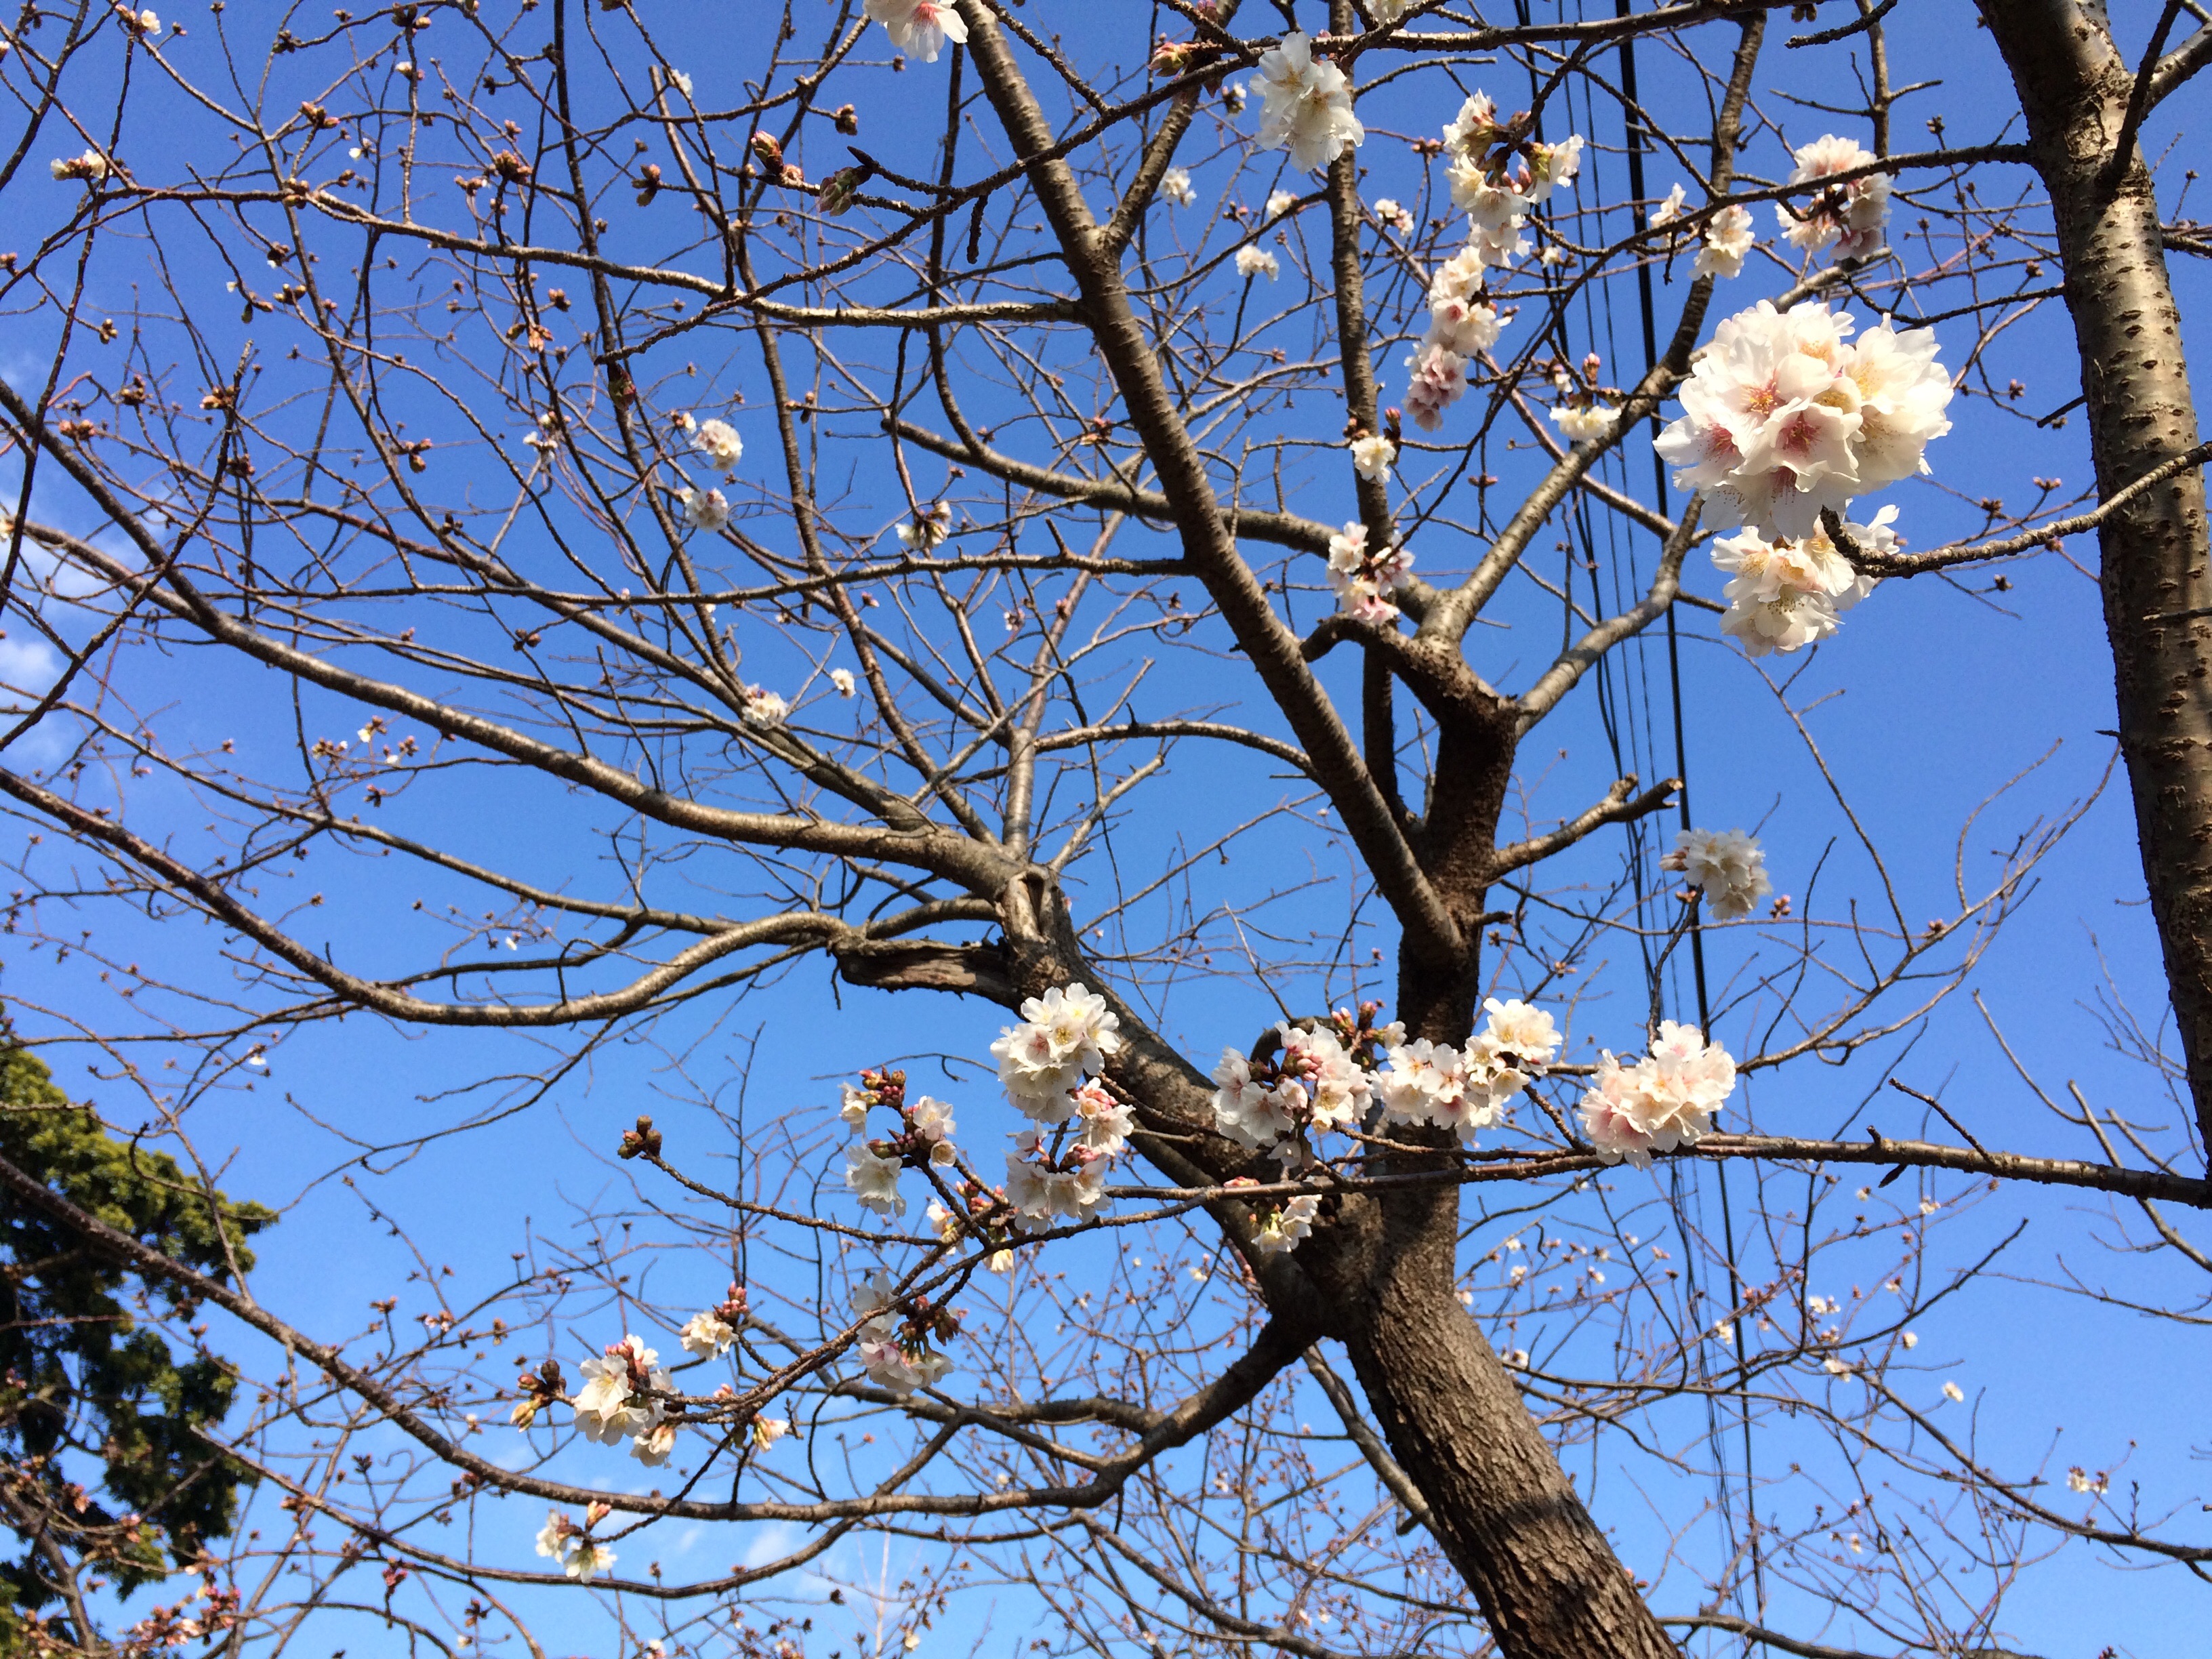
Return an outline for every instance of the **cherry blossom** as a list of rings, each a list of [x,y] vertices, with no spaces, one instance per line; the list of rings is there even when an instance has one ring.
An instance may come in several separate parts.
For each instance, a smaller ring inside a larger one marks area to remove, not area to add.
[[[1648,215],[1647,224],[1656,229],[1674,222],[1683,216],[1686,200],[1685,187],[1678,182],[1673,185],[1668,194]]]
[[[1465,393],[1467,362],[1495,344],[1502,330],[1497,311],[1482,299],[1483,254],[1472,246],[1438,268],[1431,282],[1428,301],[1431,319],[1422,343],[1406,362],[1413,371],[1406,396],[1407,411],[1423,431],[1439,428],[1443,411]]]
[[[678,499],[683,503],[684,520],[690,528],[718,533],[728,525],[731,516],[731,505],[719,489],[687,489],[678,492]]]
[[[1401,236],[1412,237],[1417,227],[1413,213],[1393,198],[1382,198],[1374,202],[1371,210],[1378,222],[1387,228],[1395,230]]]
[[[792,1425],[788,1419],[756,1416],[749,1426],[749,1434],[756,1451],[764,1451],[792,1431]]]
[[[568,1577],[587,1583],[596,1576],[610,1571],[617,1560],[617,1554],[613,1550],[586,1537],[579,1540],[566,1560],[564,1570]]]
[[[1732,920],[1748,915],[1771,889],[1759,842],[1739,830],[1716,832],[1692,829],[1677,831],[1675,848],[1661,859],[1662,868],[1684,872],[1686,884],[1702,891],[1706,914],[1716,920]]]
[[[968,38],[968,27],[950,0],[866,0],[865,16],[882,23],[894,43],[902,52],[909,52],[924,63],[935,63],[945,43],[964,44]]]
[[[77,179],[95,184],[105,179],[110,169],[110,162],[96,150],[88,149],[76,158],[56,158],[49,163],[52,178],[57,181]]]
[[[1036,1122],[1049,1124],[1063,1122],[1077,1109],[1072,1093],[1085,1073],[1102,1070],[1104,1058],[1119,1052],[1118,1018],[1108,1009],[1104,999],[1078,981],[1064,988],[1055,987],[1021,1005],[1024,1024],[1006,1028],[990,1050],[998,1061],[1000,1079],[1015,1107]]]
[[[1607,1050],[1577,1110],[1583,1130],[1606,1164],[1625,1162],[1648,1170],[1653,1153],[1694,1144],[1712,1130],[1712,1118],[1735,1088],[1735,1063],[1717,1044],[1706,1044],[1698,1029],[1664,1020],[1651,1042],[1650,1055],[1626,1067]]]
[[[1279,260],[1273,252],[1253,245],[1248,245],[1237,250],[1234,260],[1234,266],[1239,275],[1248,279],[1264,274],[1271,282],[1279,279],[1280,268]]]
[[[1759,657],[1775,651],[1790,652],[1825,639],[1838,629],[1839,613],[1852,607],[1872,591],[1875,579],[1860,574],[1834,547],[1825,529],[1817,526],[1811,536],[1797,540],[1782,538],[1771,542],[1751,529],[1714,541],[1711,556],[1716,567],[1730,576],[1723,592],[1730,603],[1721,623],[1723,631],[1739,639],[1747,656]],[[1898,540],[1890,526],[1898,512],[1893,505],[1881,509],[1871,524],[1845,523],[1845,532],[1861,549],[1885,556],[1894,551]]]
[[[742,439],[733,428],[720,418],[711,418],[697,424],[692,434],[693,447],[716,469],[728,472],[738,465],[743,453]]]
[[[780,694],[760,686],[746,686],[743,718],[747,724],[764,727],[781,726],[788,715],[788,704]]]
[[[1864,260],[1882,252],[1892,182],[1885,173],[1875,173],[1815,191],[1799,217],[1787,205],[1778,204],[1777,213],[1786,240],[1802,251],[1816,253],[1834,243],[1836,259]],[[1846,137],[1826,135],[1793,152],[1796,165],[1787,182],[1792,185],[1808,184],[1874,163],[1878,158]]]
[[[623,1438],[648,1433],[660,1424],[665,1410],[658,1395],[672,1390],[668,1371],[658,1366],[658,1354],[635,1335],[625,1335],[621,1342],[607,1346],[603,1357],[585,1360],[580,1367],[586,1383],[571,1402],[576,1427],[588,1439],[601,1444],[612,1444]]]
[[[664,1420],[652,1429],[636,1436],[632,1442],[631,1453],[641,1465],[651,1468],[664,1466],[674,1449],[678,1430],[673,1423]]]
[[[905,1213],[906,1201],[897,1185],[902,1162],[898,1157],[878,1155],[867,1142],[855,1142],[846,1146],[845,1182],[863,1207],[888,1218]]]
[[[1310,1235],[1312,1223],[1318,1211],[1320,1200],[1316,1194],[1304,1194],[1292,1196],[1279,1209],[1268,1212],[1255,1227],[1250,1243],[1255,1252],[1267,1260],[1294,1250],[1297,1244]]]
[[[1196,204],[1197,195],[1189,173],[1185,168],[1169,168],[1162,177],[1158,189],[1160,198],[1178,206],[1189,207]]]
[[[1303,172],[1327,167],[1344,149],[1364,143],[1364,131],[1353,112],[1350,84],[1340,67],[1312,56],[1310,38],[1302,32],[1291,32],[1260,59],[1257,79],[1263,106],[1258,139],[1261,149],[1289,149],[1292,166]]]
[[[1522,1001],[1491,999],[1485,1001],[1486,1024],[1462,1048],[1423,1039],[1389,1047],[1386,1067],[1378,1080],[1386,1122],[1448,1127],[1470,1145],[1478,1131],[1498,1125],[1510,1103],[1557,1054],[1561,1038],[1550,1014]]]
[[[1127,1139],[1134,1124],[1131,1108],[1115,1098],[1103,1085],[1092,1079],[1079,1086],[1073,1094],[1083,1147],[1100,1158],[1110,1158],[1121,1152],[1127,1146]]]
[[[902,546],[914,552],[927,553],[945,541],[950,534],[951,510],[949,503],[939,502],[927,508],[919,509],[910,523],[898,526],[896,535]]]
[[[925,1310],[917,1297],[913,1316],[902,1316],[890,1273],[878,1268],[866,1277],[852,1296],[853,1309],[863,1322],[856,1336],[856,1351],[872,1381],[901,1395],[933,1384],[952,1368],[949,1358],[927,1347],[927,1337],[933,1331],[942,1338],[957,1328],[949,1312],[939,1310],[937,1317],[924,1319]]]
[[[1351,440],[1349,446],[1356,470],[1361,477],[1372,481],[1388,483],[1397,453],[1396,447],[1388,437],[1378,434],[1364,434]]]
[[[1547,410],[1548,417],[1559,427],[1564,435],[1577,442],[1597,441],[1611,434],[1620,411],[1617,406],[1599,402],[1585,404],[1571,403],[1555,406]]]
[[[1298,198],[1292,192],[1284,190],[1277,190],[1270,194],[1265,206],[1266,217],[1272,220],[1288,212],[1297,204]]]
[[[830,679],[840,696],[849,699],[856,695],[856,684],[854,677],[851,671],[842,668],[836,668],[829,672]]]
[[[1900,334],[1885,323],[1850,343],[1854,320],[1820,302],[1801,303],[1783,313],[1765,301],[1722,322],[1680,392],[1684,412],[1656,441],[1679,487],[1698,491],[1709,521],[1721,530],[1751,526],[1768,538],[1810,537],[1823,510],[1841,510],[1854,498],[1926,470],[1925,446],[1951,428],[1943,411],[1953,395],[1949,377],[1934,360],[1938,343],[1926,329]]]
[[[696,1314],[681,1329],[680,1342],[685,1352],[704,1358],[718,1357],[737,1341],[738,1332],[714,1310]]]
[[[1372,1022],[1380,1005],[1364,1001],[1356,1012],[1340,1010],[1324,1022],[1278,1024],[1273,1054],[1257,1061],[1235,1048],[1225,1048],[1212,1074],[1218,1086],[1211,1100],[1216,1127],[1222,1133],[1255,1151],[1272,1151],[1285,1164],[1300,1161],[1297,1136],[1308,1126],[1318,1132],[1346,1127],[1364,1115],[1373,1097],[1375,1078],[1364,1057],[1376,1048],[1403,1040],[1401,1026],[1375,1027]]]
[[[1740,204],[1731,204],[1718,210],[1707,223],[1703,242],[1692,270],[1693,277],[1733,278],[1741,274],[1744,260],[1756,243],[1754,223],[1750,210]]]
[[[1353,521],[1330,538],[1328,559],[1328,580],[1338,597],[1341,613],[1366,623],[1388,623],[1400,614],[1388,596],[1402,590],[1411,580],[1413,556],[1401,544],[1395,544],[1374,556],[1366,550],[1367,531],[1364,525]]]

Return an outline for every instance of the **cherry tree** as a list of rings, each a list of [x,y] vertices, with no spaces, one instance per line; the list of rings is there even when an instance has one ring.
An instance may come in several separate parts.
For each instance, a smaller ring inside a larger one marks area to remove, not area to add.
[[[295,1223],[219,1273],[3,1158],[9,1206],[169,1294],[139,1316],[234,1375],[236,1409],[198,1431],[252,1478],[228,1535],[177,1531],[160,1502],[95,1525],[76,1500],[99,1472],[9,1449],[27,1652],[270,1651],[332,1632],[431,1649],[874,1655],[1010,1625],[1043,1651],[1597,1656],[2009,1652],[2014,1587],[2082,1557],[2203,1571],[2194,1505],[1975,1431],[1966,1389],[1917,1350],[1993,1262],[1988,1206],[2021,1196],[2069,1231],[2016,1273],[2061,1310],[2109,1304],[2201,1324],[2212,1093],[2212,597],[2198,438],[2167,258],[2208,252],[2151,140],[2179,129],[2212,22],[2184,0],[2135,18],[2063,0],[1943,9],[1971,94],[1897,2],[1479,9],[1441,0],[1186,0],[1076,11],[1016,0],[785,0],[719,27],[647,0],[439,0],[315,15],[216,2],[204,14],[33,3],[6,28],[6,654],[11,1012],[70,1097],[209,1205],[279,1137],[305,1194],[346,1187],[406,1273],[370,1315],[270,1296],[268,1264],[315,1245]],[[2102,594],[2125,775],[2172,1010],[2108,1004],[2126,1110],[2044,1079],[1978,993],[1995,945],[2095,799],[1994,775],[1982,808],[1893,844],[1880,767],[1823,746],[1814,710],[1868,618],[2068,563]],[[587,1133],[500,1255],[440,1265],[453,1211],[510,1199],[498,1136],[561,1112]],[[1976,1109],[1911,1069],[1916,1043],[1970,1024],[2044,1118]],[[1797,840],[1692,810],[1690,754],[1700,796],[1789,787]],[[2070,491],[2032,468],[2079,409],[2094,485]],[[171,1584],[118,1601],[113,1565],[159,1546]],[[413,1053],[433,1055],[432,1127],[398,1105]],[[1942,915],[1915,917],[1935,843],[1954,848]],[[2049,396],[2062,310],[2081,359]]]

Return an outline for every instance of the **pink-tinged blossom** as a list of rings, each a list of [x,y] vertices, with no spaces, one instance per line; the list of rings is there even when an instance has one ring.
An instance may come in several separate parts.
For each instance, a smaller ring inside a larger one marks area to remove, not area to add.
[[[743,453],[742,439],[733,428],[718,417],[697,423],[692,433],[693,447],[715,469],[727,472],[738,465]]]
[[[691,528],[714,533],[725,529],[731,519],[731,506],[720,489],[687,489],[678,492],[678,498],[683,504],[684,522]]]
[[[1718,210],[1707,223],[1704,240],[1692,270],[1693,277],[1712,276],[1726,279],[1740,276],[1745,258],[1757,242],[1751,210],[1740,204],[1731,204]]]
[[[1309,172],[1327,167],[1343,150],[1364,143],[1364,130],[1354,113],[1350,84],[1340,67],[1312,57],[1310,38],[1294,31],[1260,59],[1256,81],[1263,102],[1258,140],[1262,149],[1288,149],[1293,167]]]
[[[1683,872],[1686,884],[1702,892],[1706,915],[1714,920],[1734,920],[1747,916],[1772,889],[1759,842],[1739,830],[1716,832],[1692,829],[1677,831],[1675,848],[1661,860],[1662,868]]]
[[[1715,567],[1729,576],[1723,592],[1730,605],[1721,623],[1723,631],[1738,639],[1749,657],[1792,651],[1824,640],[1838,629],[1839,615],[1871,592],[1875,580],[1861,574],[1834,547],[1825,530],[1818,527],[1808,538],[1769,541],[1749,529],[1714,541],[1711,556]],[[1870,524],[1845,523],[1845,532],[1862,550],[1882,555],[1893,554],[1898,543],[1891,526],[1898,509],[1884,507]]]
[[[1818,189],[1797,213],[1778,203],[1776,211],[1786,240],[1802,251],[1815,253],[1834,244],[1837,260],[1870,258],[1883,251],[1891,185],[1888,175],[1880,173]],[[1796,165],[1787,182],[1792,185],[1818,184],[1823,179],[1871,164],[1879,159],[1850,138],[1827,134],[1793,153]]]
[[[1561,1038],[1550,1014],[1521,1000],[1486,1000],[1486,1024],[1462,1048],[1421,1040],[1389,1046],[1386,1067],[1376,1079],[1387,1122],[1447,1127],[1470,1145],[1479,1131],[1498,1126],[1512,1102],[1556,1055]]]
[[[1577,1110],[1583,1131],[1606,1164],[1626,1162],[1648,1170],[1652,1154],[1695,1144],[1712,1130],[1714,1116],[1735,1087],[1735,1062],[1718,1045],[1705,1043],[1698,1029],[1662,1021],[1648,1056],[1626,1067],[1607,1051]]]
[[[1723,321],[1680,391],[1684,412],[1656,441],[1660,453],[1674,469],[1675,484],[1701,495],[1707,520],[1719,529],[1753,528],[1769,540],[1811,537],[1823,509],[1842,511],[1853,498],[1926,470],[1926,444],[1948,431],[1949,378],[1935,361],[1936,343],[1926,330],[1901,334],[1885,323],[1852,342],[1853,320],[1816,301],[1779,312],[1765,301]]]
[[[1085,1073],[1102,1070],[1105,1058],[1119,1052],[1118,1018],[1108,1007],[1104,998],[1079,982],[1054,988],[1021,1004],[1024,1024],[1005,1029],[990,1048],[1012,1104],[1037,1123],[1054,1124],[1065,1121],[1076,1110],[1072,1094]]]
[[[1328,558],[1328,579],[1343,614],[1364,622],[1387,623],[1400,615],[1389,596],[1401,590],[1410,582],[1413,558],[1403,544],[1394,544],[1375,555],[1366,551],[1366,526],[1357,522],[1346,524],[1341,533],[1331,537]]]
[[[696,1315],[681,1328],[680,1343],[685,1352],[702,1358],[719,1357],[737,1341],[738,1332],[716,1310],[707,1310]]]
[[[935,63],[945,43],[964,44],[968,39],[968,27],[949,0],[866,0],[865,16],[882,23],[900,51],[909,53],[925,63]]]

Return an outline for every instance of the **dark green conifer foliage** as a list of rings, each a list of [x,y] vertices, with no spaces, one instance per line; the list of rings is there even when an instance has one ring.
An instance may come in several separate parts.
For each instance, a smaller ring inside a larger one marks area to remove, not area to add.
[[[12,1608],[0,1614],[0,1655],[21,1647],[22,1618],[56,1600],[55,1577],[65,1561],[124,1593],[157,1579],[230,1531],[250,1470],[212,1450],[195,1429],[221,1424],[233,1400],[230,1368],[199,1342],[181,1359],[149,1322],[149,1315],[189,1325],[198,1305],[180,1286],[121,1267],[50,1218],[0,1194],[0,1518],[15,1534],[21,1553],[0,1565]],[[70,1102],[41,1061],[18,1046],[0,1016],[0,1155],[97,1218],[214,1279],[228,1280],[252,1264],[243,1241],[277,1218],[269,1209],[212,1194],[171,1158],[105,1133],[94,1111]]]

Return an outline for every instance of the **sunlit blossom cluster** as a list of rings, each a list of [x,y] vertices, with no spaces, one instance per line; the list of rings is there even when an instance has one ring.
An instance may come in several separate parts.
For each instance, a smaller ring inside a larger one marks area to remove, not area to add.
[[[947,1308],[932,1306],[921,1296],[901,1299],[887,1271],[878,1269],[867,1275],[852,1294],[852,1309],[862,1322],[854,1341],[857,1353],[871,1381],[901,1395],[933,1385],[951,1369],[951,1360],[931,1342],[947,1343],[958,1333],[958,1321]]]
[[[742,438],[732,426],[719,418],[711,418],[696,424],[691,432],[692,446],[714,468],[726,472],[735,468],[742,459],[743,448]]]
[[[1003,1196],[1018,1230],[1035,1232],[1060,1219],[1082,1219],[1103,1200],[1107,1162],[1124,1151],[1132,1124],[1129,1110],[1098,1078],[1108,1057],[1119,1052],[1118,1019],[1099,994],[1078,982],[1054,988],[1021,1004],[1023,1024],[1006,1029],[991,1048],[1010,1102],[1031,1121],[1006,1157],[1007,1177]]]
[[[1254,1252],[1265,1260],[1291,1252],[1310,1235],[1322,1200],[1316,1194],[1297,1194],[1279,1204],[1257,1213],[1249,1243]]]
[[[96,184],[106,178],[111,165],[97,150],[88,149],[79,155],[72,158],[57,158],[49,162],[52,178],[57,181],[75,179]]]
[[[1354,1053],[1363,1037],[1401,1040],[1403,1029],[1394,1025],[1376,1032],[1366,1027],[1376,1006],[1363,1004],[1358,1024],[1341,1012],[1328,1022],[1303,1024],[1283,1022],[1276,1027],[1276,1052],[1257,1060],[1235,1048],[1225,1048],[1212,1076],[1218,1086],[1212,1101],[1215,1127],[1222,1134],[1252,1150],[1273,1152],[1286,1165],[1304,1160],[1298,1137],[1309,1127],[1317,1132],[1342,1129],[1364,1115],[1372,1095],[1374,1076]]]
[[[686,488],[676,492],[678,501],[682,504],[684,521],[689,527],[713,533],[720,532],[728,526],[732,513],[731,505],[720,489]]]
[[[1396,447],[1389,437],[1380,434],[1362,433],[1349,441],[1349,447],[1356,470],[1360,477],[1373,482],[1387,483],[1397,455]]]
[[[1420,1040],[1390,1046],[1379,1085],[1387,1122],[1447,1128],[1470,1145],[1478,1132],[1501,1123],[1510,1104],[1557,1055],[1561,1038],[1551,1015],[1525,1001],[1486,1000],[1485,1025],[1460,1047]]]
[[[1364,622],[1388,623],[1400,614],[1389,596],[1402,590],[1410,581],[1413,558],[1403,544],[1395,542],[1370,554],[1367,547],[1367,528],[1354,521],[1330,538],[1328,561],[1328,578],[1343,614]]]
[[[1850,500],[1928,470],[1923,454],[1928,442],[1949,430],[1950,377],[1935,360],[1938,343],[1928,329],[1901,331],[1883,324],[1851,340],[1854,320],[1820,302],[1802,302],[1783,313],[1764,301],[1721,323],[1680,392],[1684,412],[1656,441],[1678,485],[1701,495],[1708,522],[1723,530],[1749,526],[1770,539],[1809,538],[1823,509],[1842,510]]]
[[[899,1187],[900,1171],[908,1167],[948,1167],[957,1163],[952,1109],[927,1094],[908,1099],[904,1071],[885,1069],[863,1073],[858,1085],[842,1085],[839,1115],[858,1137],[845,1148],[845,1184],[863,1207],[889,1218],[904,1213],[907,1201]],[[897,1127],[888,1134],[870,1139],[866,1133],[871,1112],[878,1108],[897,1115]]]
[[[635,1335],[625,1335],[620,1342],[608,1346],[601,1357],[584,1361],[580,1368],[586,1382],[571,1401],[576,1429],[594,1443],[612,1445],[628,1439],[631,1454],[648,1468],[664,1465],[675,1444],[676,1425],[668,1417],[666,1398],[674,1389],[668,1371],[659,1364],[659,1354]]]
[[[1777,204],[1777,213],[1786,240],[1802,251],[1815,253],[1833,245],[1837,260],[1870,258],[1883,250],[1892,182],[1886,173],[1875,173],[1819,189],[1803,208],[1795,214],[1788,204]],[[1875,163],[1878,158],[1849,137],[1826,135],[1793,152],[1796,166],[1788,180],[1790,185],[1817,184],[1820,180]]]
[[[1684,872],[1686,884],[1700,891],[1707,917],[1717,920],[1735,920],[1749,915],[1772,889],[1759,842],[1738,830],[1722,832],[1690,829],[1678,831],[1675,848],[1661,860],[1662,868]]]
[[[679,1342],[686,1352],[700,1358],[718,1358],[738,1341],[745,1320],[747,1303],[745,1292],[740,1286],[732,1284],[729,1295],[722,1304],[694,1316],[682,1328]]]
[[[586,1529],[558,1511],[551,1511],[546,1526],[538,1532],[536,1540],[537,1553],[559,1563],[568,1577],[586,1583],[599,1575],[611,1571],[617,1558],[614,1551],[592,1539]],[[605,1513],[605,1505],[593,1504],[593,1510]]]
[[[1443,411],[1465,393],[1468,362],[1495,344],[1502,327],[1497,311],[1482,296],[1483,264],[1480,255],[1469,249],[1456,255],[1437,270],[1429,288],[1430,325],[1419,345],[1407,362],[1413,371],[1406,397],[1406,411],[1421,429],[1433,431],[1440,426]]]
[[[1518,133],[1517,125],[1499,122],[1494,101],[1478,89],[1443,131],[1453,205],[1469,216],[1469,251],[1492,266],[1507,264],[1527,251],[1528,244],[1522,234],[1529,216],[1555,189],[1570,183],[1578,172],[1584,141],[1577,134],[1554,144],[1540,143]]]
[[[1735,1061],[1718,1044],[1707,1044],[1698,1028],[1662,1021],[1647,1056],[1625,1066],[1610,1051],[1606,1052],[1577,1111],[1583,1129],[1606,1164],[1626,1162],[1648,1170],[1653,1154],[1693,1145],[1711,1132],[1714,1116],[1732,1091],[1736,1079]]]
[[[964,44],[968,38],[968,27],[950,0],[866,0],[865,16],[882,23],[898,49],[927,63],[934,63],[946,43]]]
[[[1273,252],[1249,244],[1237,250],[1234,257],[1234,267],[1238,274],[1249,280],[1264,275],[1271,282],[1279,279],[1280,268],[1279,262]]]
[[[1288,149],[1292,166],[1303,172],[1326,167],[1343,149],[1363,143],[1365,131],[1354,112],[1350,82],[1337,64],[1314,57],[1309,35],[1293,31],[1261,58],[1255,80],[1262,101],[1258,141],[1262,149]]]
[[[1729,577],[1723,592],[1729,604],[1721,623],[1723,631],[1738,639],[1747,656],[1759,657],[1778,651],[1787,653],[1822,641],[1838,629],[1839,615],[1871,592],[1876,579],[1861,574],[1835,547],[1824,527],[1817,526],[1808,538],[1768,540],[1752,529],[1715,540],[1711,552],[1714,565]],[[1868,524],[1845,521],[1844,532],[1863,550],[1886,556],[1896,551],[1897,539],[1891,526],[1899,509],[1887,505]]]
[[[1732,278],[1741,274],[1743,263],[1756,243],[1754,222],[1748,208],[1734,203],[1717,210],[1707,220],[1692,276]],[[1655,230],[1675,222],[1685,216],[1685,187],[1677,183],[1649,216],[1649,223]]]
[[[1191,175],[1187,169],[1175,167],[1168,169],[1163,175],[1158,188],[1158,195],[1161,199],[1181,207],[1189,207],[1196,204],[1197,196]]]

